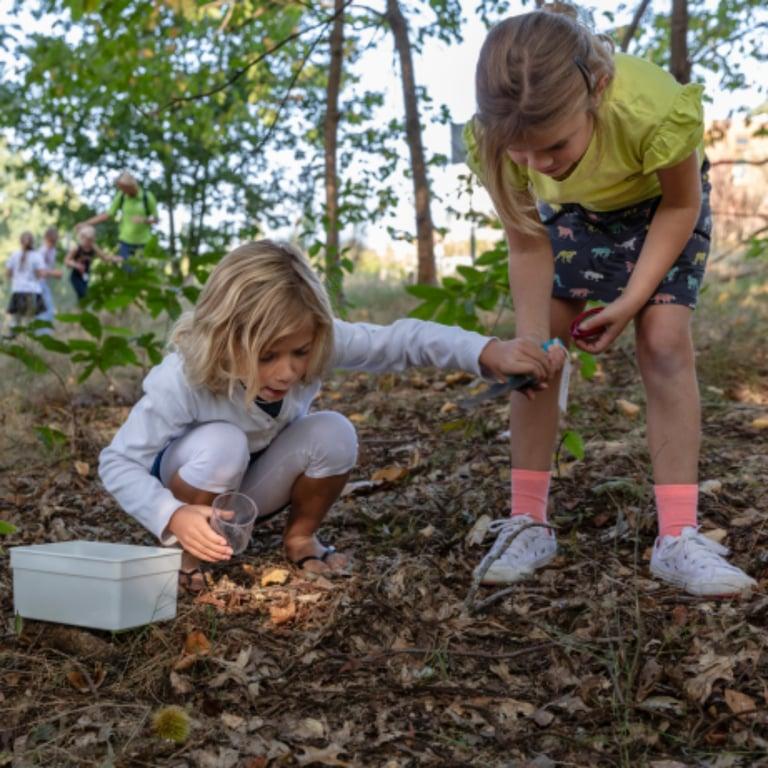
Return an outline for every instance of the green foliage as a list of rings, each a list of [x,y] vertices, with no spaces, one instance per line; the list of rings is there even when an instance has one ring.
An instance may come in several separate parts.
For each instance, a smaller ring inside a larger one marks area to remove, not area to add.
[[[562,444],[575,459],[583,460],[585,455],[585,448],[583,438],[579,432],[572,430],[565,430],[562,437]]]
[[[411,316],[459,326],[472,330],[482,331],[487,330],[478,312],[498,312],[509,305],[508,276],[508,254],[505,240],[500,240],[494,248],[481,254],[472,266],[458,266],[457,275],[443,278],[439,286],[417,285],[406,287],[408,292],[423,302],[411,312]]]
[[[66,445],[68,439],[66,435],[59,430],[48,426],[36,426],[34,429],[37,436],[45,447],[49,450],[55,450]]]
[[[17,531],[17,527],[5,521],[0,520],[0,535],[9,535],[14,533]]]

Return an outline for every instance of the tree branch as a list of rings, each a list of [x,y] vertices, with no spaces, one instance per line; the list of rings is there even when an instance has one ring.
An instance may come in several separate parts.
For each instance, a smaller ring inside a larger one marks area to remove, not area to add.
[[[620,49],[623,53],[627,51],[630,43],[636,32],[642,18],[650,4],[651,0],[642,0],[636,9],[630,24],[625,31],[620,45]]]

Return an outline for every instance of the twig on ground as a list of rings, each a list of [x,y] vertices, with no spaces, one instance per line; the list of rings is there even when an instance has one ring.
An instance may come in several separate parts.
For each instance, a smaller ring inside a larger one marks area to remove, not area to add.
[[[473,579],[464,602],[464,613],[471,613],[481,606],[490,604],[504,595],[494,594],[477,605],[474,604],[474,598],[486,573],[494,562],[503,554],[514,539],[529,528],[540,527],[556,530],[554,526],[544,523],[533,522],[521,526],[515,530],[500,534],[496,541],[484,558],[473,575]],[[510,587],[500,591],[505,595],[512,591]]]

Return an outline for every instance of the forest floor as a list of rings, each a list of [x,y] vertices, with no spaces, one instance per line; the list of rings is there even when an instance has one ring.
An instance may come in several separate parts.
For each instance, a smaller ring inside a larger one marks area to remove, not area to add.
[[[704,420],[700,525],[707,534],[731,547],[733,561],[760,581],[752,597],[739,601],[699,600],[652,580],[647,568],[655,531],[640,383],[629,339],[602,357],[596,378],[574,382],[567,426],[584,436],[587,456],[579,462],[559,451],[550,519],[558,529],[560,554],[539,576],[482,608],[477,605],[494,592],[485,588],[466,606],[472,571],[491,542],[480,540],[487,522],[508,510],[509,458],[505,403],[489,401],[467,416],[455,404],[478,385],[469,377],[422,370],[394,375],[337,374],[324,388],[316,407],[342,411],[357,425],[361,448],[359,464],[323,529],[324,537],[355,557],[351,577],[311,580],[286,564],[281,554],[279,518],[258,529],[249,551],[232,564],[211,570],[203,595],[180,595],[176,619],[114,634],[14,618],[8,547],[72,539],[88,539],[154,545],[150,536],[119,510],[97,481],[97,455],[125,417],[139,390],[135,381],[118,392],[92,387],[67,401],[52,386],[16,384],[6,392],[2,419],[0,519],[17,525],[0,558],[0,766],[226,768],[317,766],[408,768],[419,766],[648,766],[662,768],[768,765],[768,381],[766,286],[721,284],[708,298],[709,315],[696,324]],[[160,738],[151,726],[158,708],[173,704],[187,710],[192,732],[182,745]],[[33,429],[43,423],[71,434],[73,449],[44,449]]]

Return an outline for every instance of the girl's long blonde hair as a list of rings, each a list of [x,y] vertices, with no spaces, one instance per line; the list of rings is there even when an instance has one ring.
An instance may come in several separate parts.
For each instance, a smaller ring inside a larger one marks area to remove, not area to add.
[[[595,121],[595,129],[599,131],[596,92],[599,83],[609,83],[614,73],[613,46],[609,39],[592,33],[578,21],[575,7],[563,3],[554,3],[540,10],[508,18],[491,29],[482,47],[476,69],[477,111],[474,120],[480,162],[484,172],[484,183],[503,223],[523,233],[534,234],[542,231],[528,195],[522,195],[511,186],[507,168],[508,162],[507,149],[512,143],[529,140],[538,129],[556,124],[581,111],[589,113]]]
[[[257,364],[262,353],[283,338],[312,325],[315,331],[305,379],[310,380],[320,376],[328,364],[333,344],[333,315],[326,291],[304,255],[292,245],[264,239],[243,244],[226,255],[213,270],[193,311],[183,314],[171,334],[171,343],[182,356],[186,374],[191,384],[207,388],[217,394],[226,393],[231,397],[238,381],[244,383],[246,401],[251,402],[261,388]]]

